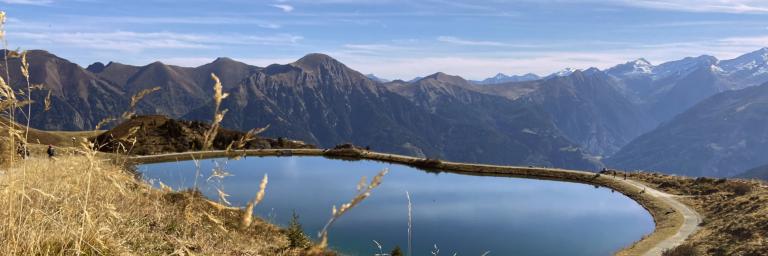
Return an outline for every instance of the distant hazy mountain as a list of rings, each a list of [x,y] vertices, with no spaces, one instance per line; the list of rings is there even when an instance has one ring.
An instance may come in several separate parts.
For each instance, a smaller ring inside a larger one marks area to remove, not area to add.
[[[733,176],[745,170],[765,163],[768,155],[768,83],[761,86],[751,87],[745,89],[725,92],[713,96],[701,102],[653,131],[641,136],[627,145],[606,161],[611,166],[626,169],[656,170],[665,172],[695,176]]]
[[[372,74],[365,75],[365,76],[374,81],[381,83],[385,83],[390,82],[390,80],[378,77],[376,75]]]
[[[568,76],[572,74],[577,71],[581,71],[579,69],[569,68],[565,68],[561,70],[553,73],[545,77],[546,80],[546,78],[561,77]]]
[[[610,76],[594,68],[583,71],[575,71],[567,76],[555,76],[551,78],[522,83],[487,85],[478,88],[484,92],[507,97],[543,111],[552,119],[556,127],[570,140],[577,143],[588,152],[595,155],[609,155],[617,151],[631,140],[654,127],[655,123],[641,108],[630,101],[622,94],[619,82]]]
[[[723,60],[718,65],[720,73],[724,76],[727,77],[733,87],[738,89],[768,81],[768,47],[766,47],[750,53],[748,53],[731,60]]]
[[[681,113],[702,100],[717,93],[729,90],[749,87],[768,81],[768,48],[763,48],[754,52],[748,53],[734,59],[718,61],[714,56],[703,55],[698,57],[690,57],[654,66],[644,59],[640,59],[610,68],[606,72],[622,81],[627,97],[641,105],[659,122],[664,122]]]
[[[473,162],[490,157],[495,162],[507,161],[521,163],[525,162],[559,166],[564,165],[579,166],[579,168],[595,168],[597,163],[592,163],[577,145],[569,141],[553,125],[547,114],[534,106],[521,101],[515,101],[499,96],[482,93],[473,90],[470,83],[460,77],[437,72],[416,82],[390,88],[409,99],[417,105],[439,116],[447,122],[449,129],[441,130],[441,134],[437,134],[443,141],[445,154],[447,158]]]
[[[470,81],[471,83],[480,85],[493,84],[498,84],[512,82],[520,82],[536,80],[542,78],[537,75],[532,73],[528,73],[523,75],[513,75],[509,76],[502,73],[499,73],[493,77],[487,78],[481,81]]]
[[[743,178],[752,178],[759,179],[768,180],[768,164],[760,166],[744,171],[744,172],[737,175],[736,177]]]

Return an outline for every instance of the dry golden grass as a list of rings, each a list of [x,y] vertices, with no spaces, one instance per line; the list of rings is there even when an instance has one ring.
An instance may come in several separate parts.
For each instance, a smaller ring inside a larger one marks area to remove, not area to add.
[[[684,245],[690,247],[700,255],[768,255],[768,186],[764,181],[681,177],[654,173],[635,173],[631,175],[633,179],[640,180],[663,191],[682,196],[679,200],[695,208],[702,216],[703,222],[700,226],[700,230],[687,240]]]
[[[259,219],[251,220],[247,226],[242,226],[243,211],[236,208],[220,207],[191,192],[158,191],[139,181],[122,167],[108,160],[81,156],[63,156],[53,160],[42,158],[31,158],[20,163],[17,167],[4,171],[0,175],[0,204],[8,207],[0,208],[0,218],[4,222],[0,227],[0,237],[4,238],[0,246],[0,255],[13,255],[136,254],[181,254],[297,255],[301,252],[288,250],[288,240],[280,229]]]

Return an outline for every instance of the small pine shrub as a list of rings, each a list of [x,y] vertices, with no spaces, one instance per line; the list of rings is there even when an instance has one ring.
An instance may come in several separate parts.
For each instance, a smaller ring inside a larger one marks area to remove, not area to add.
[[[286,231],[290,243],[289,246],[291,248],[308,248],[311,244],[309,239],[304,232],[302,226],[299,221],[299,215],[294,212],[293,211],[292,218]]]

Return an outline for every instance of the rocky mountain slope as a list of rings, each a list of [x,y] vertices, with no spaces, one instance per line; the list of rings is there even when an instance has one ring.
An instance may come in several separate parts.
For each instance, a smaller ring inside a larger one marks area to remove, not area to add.
[[[509,111],[510,115],[519,114],[518,123],[510,126],[512,117],[501,119],[497,113],[507,113],[504,107],[513,105],[508,100],[467,90],[450,83],[444,85],[445,75],[430,76],[411,84],[401,82],[405,87],[382,86],[327,55],[311,54],[289,65],[272,65],[251,75],[238,86],[229,91],[232,96],[221,106],[229,110],[223,126],[238,129],[247,129],[271,124],[271,128],[265,134],[275,137],[291,137],[326,147],[345,142],[370,146],[377,150],[471,162],[504,163],[557,166],[595,169],[597,164],[585,158],[577,146],[564,139],[546,122],[534,118],[535,112],[522,114]],[[191,112],[184,118],[201,120],[210,119],[213,107],[209,105]],[[530,131],[540,131],[542,136],[523,132],[522,124],[530,126]],[[409,96],[409,88],[425,89]],[[465,80],[456,77],[454,82],[468,84]]]
[[[28,52],[27,58],[30,68],[31,77],[29,82],[33,85],[43,85],[41,89],[34,89],[31,93],[31,99],[38,104],[32,104],[31,123],[33,127],[49,130],[92,130],[99,122],[115,113],[121,112],[128,108],[129,96],[120,86],[102,79],[78,65],[44,51],[34,50]],[[27,82],[23,77],[20,70],[21,59],[14,54],[9,54],[8,62],[11,80],[9,83],[14,89],[26,91]],[[51,107],[50,111],[44,111],[44,101],[50,91],[51,97]],[[26,123],[26,116],[19,112],[17,122]],[[5,65],[0,65],[0,72],[5,73]],[[5,51],[0,51],[0,58],[4,58]]]
[[[636,105],[623,96],[619,82],[603,72],[593,68],[583,71],[575,71],[571,74],[566,76],[558,76],[526,83],[487,85],[476,88],[486,93],[501,95],[526,105],[539,109],[549,116],[557,128],[570,140],[578,144],[587,151],[595,155],[610,155],[639,135],[653,128],[654,123],[652,119]]]
[[[768,48],[763,48],[729,60],[719,60],[712,56],[704,55],[697,57],[690,57],[679,60],[668,62],[655,66],[643,58],[607,69],[606,73],[619,79],[624,85],[624,91],[628,97],[642,106],[659,122],[667,121],[708,97],[723,91],[738,89],[759,85],[768,80]]]
[[[555,127],[547,114],[534,106],[521,101],[514,101],[503,97],[481,93],[473,90],[469,82],[457,76],[452,76],[442,73],[436,73],[413,83],[389,87],[394,91],[408,98],[418,106],[440,117],[447,122],[448,129],[437,130],[444,146],[443,151],[447,158],[476,162],[485,157],[491,156],[495,159],[507,159],[506,161],[522,163],[540,163],[546,159],[530,158],[546,156],[550,164],[557,166],[590,159],[576,144],[570,141]]]
[[[731,60],[718,60],[710,56],[700,56],[654,65],[643,59],[628,62],[603,71],[567,69],[539,79],[528,75],[529,81],[497,83],[512,76],[500,75],[481,85],[456,77],[440,73],[406,82],[398,80],[390,82],[376,81],[323,54],[311,54],[291,64],[256,67],[225,58],[197,67],[180,67],[157,62],[144,66],[135,66],[112,62],[107,64],[95,63],[85,68],[43,51],[29,51],[33,84],[42,84],[44,89],[32,92],[32,99],[39,103],[51,91],[52,109],[44,112],[41,104],[34,104],[31,123],[33,127],[51,130],[89,130],[106,117],[117,116],[127,109],[131,96],[144,89],[156,87],[162,88],[143,99],[137,109],[139,114],[163,114],[175,118],[210,120],[211,73],[216,73],[231,96],[223,103],[229,111],[224,122],[225,127],[244,130],[271,124],[268,136],[298,138],[324,147],[349,142],[386,151],[461,161],[591,168],[597,166],[587,154],[606,157],[611,155],[661,123],[677,123],[675,116],[710,96],[736,89],[748,88],[768,79],[768,49],[764,48]],[[19,59],[12,56],[9,61],[14,89],[26,88],[26,82],[19,79]]]
[[[609,166],[625,169],[634,169],[655,170],[671,173],[695,176],[714,176],[727,177],[735,175],[742,171],[765,163],[765,157],[768,153],[768,84],[718,94],[701,102],[653,131],[641,136],[623,148],[615,155],[608,159]]]

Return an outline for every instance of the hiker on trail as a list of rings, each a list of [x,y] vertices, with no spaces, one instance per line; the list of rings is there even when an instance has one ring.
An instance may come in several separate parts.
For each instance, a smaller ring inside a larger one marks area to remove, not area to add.
[[[47,153],[49,157],[49,158],[53,158],[55,155],[55,150],[52,145],[48,145]]]

